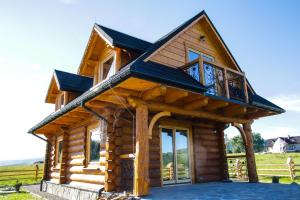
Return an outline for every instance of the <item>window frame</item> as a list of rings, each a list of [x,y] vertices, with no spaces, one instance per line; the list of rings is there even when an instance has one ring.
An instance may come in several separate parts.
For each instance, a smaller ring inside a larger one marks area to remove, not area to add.
[[[63,136],[61,136],[63,135],[59,136],[56,138],[56,142],[55,155],[55,164],[56,168],[60,168],[61,162],[62,162],[62,158],[63,142]],[[59,156],[59,146],[60,142],[62,142],[61,149],[61,156]]]
[[[112,53],[111,53],[101,61],[100,62],[99,67],[100,69],[98,75],[98,82],[102,82],[109,78],[109,76],[107,76],[104,80],[103,75],[103,67],[104,63],[111,59],[112,57],[113,59],[112,66],[111,66],[113,69],[113,74],[117,73],[116,72],[116,53],[114,52]]]
[[[100,162],[101,156],[100,157],[101,147],[101,143],[100,146],[99,157],[99,161],[91,162],[90,160],[91,146],[90,148],[91,140],[91,135],[93,130],[97,130],[97,128],[100,133],[100,122],[95,122],[97,123],[92,124],[88,126],[87,125],[86,134],[86,143],[85,156],[86,160],[85,165],[86,168],[93,168],[98,167],[100,166]]]
[[[215,62],[215,58],[212,56],[206,53],[204,53],[201,51],[193,49],[195,48],[189,47],[187,49],[186,55],[187,53],[187,59],[186,57],[187,62],[191,62],[193,60],[189,60],[189,51],[191,51],[200,55],[201,58],[205,61],[203,56],[205,56],[211,59],[211,60],[213,60],[208,62],[213,62],[213,63]]]

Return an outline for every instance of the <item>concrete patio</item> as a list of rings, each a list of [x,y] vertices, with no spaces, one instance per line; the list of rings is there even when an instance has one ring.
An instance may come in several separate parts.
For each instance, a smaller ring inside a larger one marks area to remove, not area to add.
[[[300,185],[296,184],[285,184],[251,183],[240,183],[235,182],[231,183],[206,183],[191,185],[184,185],[168,186],[161,188],[151,188],[150,195],[142,199],[144,200],[185,200],[183,199],[192,200],[212,200],[216,199],[227,200],[255,200],[253,199],[262,200],[268,199],[273,200],[292,200],[300,199]]]

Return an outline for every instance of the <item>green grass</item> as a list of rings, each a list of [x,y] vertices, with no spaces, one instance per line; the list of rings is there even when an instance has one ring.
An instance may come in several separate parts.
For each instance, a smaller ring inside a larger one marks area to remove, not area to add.
[[[271,183],[272,181],[272,177],[273,176],[279,175],[277,174],[284,175],[289,175],[289,171],[261,171],[258,169],[288,169],[288,167],[279,165],[277,166],[265,166],[262,164],[286,164],[287,162],[287,158],[290,157],[293,159],[295,164],[300,164],[300,153],[283,153],[281,154],[257,154],[255,155],[257,168],[258,170],[258,174],[271,174],[273,175],[271,176],[259,176],[259,178],[260,182]],[[280,177],[280,178],[279,182],[282,183],[289,184],[293,182],[297,183],[300,184],[300,173],[300,166],[296,168],[299,172],[296,172],[296,176],[299,176],[293,181],[288,177]],[[233,155],[237,155],[239,154],[235,154]],[[234,154],[229,154],[232,155]]]
[[[40,198],[32,196],[30,193],[23,191],[19,192],[21,193],[16,193],[4,195],[0,195],[0,200],[39,200]]]
[[[41,179],[43,170],[43,165],[39,165],[39,177],[36,181],[35,178],[35,173],[34,171],[30,172],[10,172],[0,173],[0,180],[4,180],[5,181],[0,181],[0,186],[12,186],[16,183],[17,179],[24,185],[25,184],[32,184],[39,183]],[[21,170],[33,170],[36,168],[32,165],[27,165],[23,166],[0,166],[0,172],[3,171],[10,170],[8,171]],[[9,177],[6,175],[14,175],[16,176],[11,176]],[[12,179],[14,178],[16,180],[6,180],[8,179]],[[25,174],[23,175],[17,175],[19,174]],[[25,178],[27,179],[22,179]]]

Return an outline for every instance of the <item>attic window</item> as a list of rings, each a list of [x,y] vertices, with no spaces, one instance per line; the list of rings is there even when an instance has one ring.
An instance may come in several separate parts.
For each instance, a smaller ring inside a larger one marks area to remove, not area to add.
[[[105,61],[104,59],[104,62],[102,64],[101,68],[100,72],[101,70],[101,76],[100,74],[101,79],[100,81],[104,80],[113,75],[115,70],[114,69],[114,55],[109,56]]]

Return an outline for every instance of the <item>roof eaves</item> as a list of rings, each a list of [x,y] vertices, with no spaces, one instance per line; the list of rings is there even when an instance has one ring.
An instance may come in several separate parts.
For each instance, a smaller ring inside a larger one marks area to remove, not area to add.
[[[108,35],[99,25],[95,23],[94,28],[94,30],[98,33],[100,37],[106,41],[110,46],[114,46],[114,42],[113,38]]]

